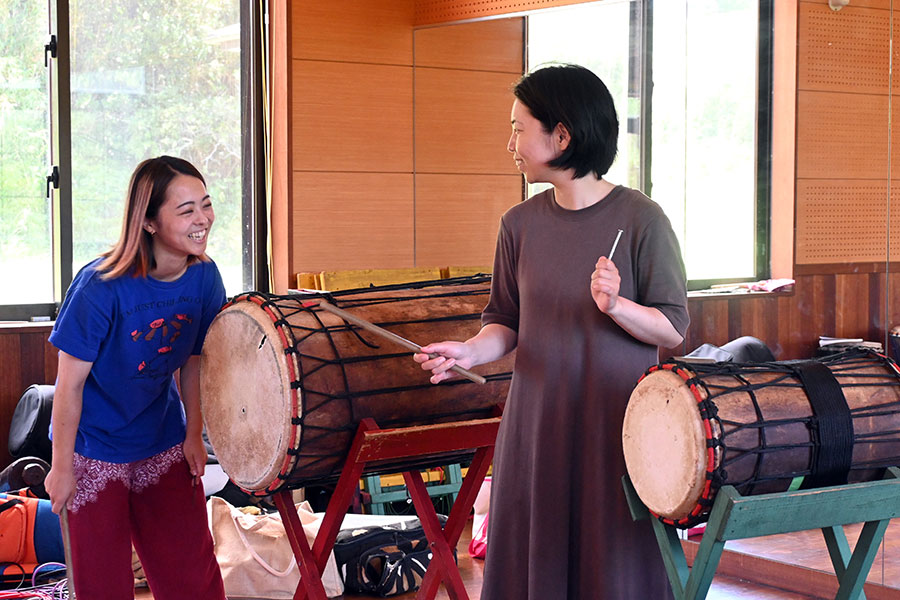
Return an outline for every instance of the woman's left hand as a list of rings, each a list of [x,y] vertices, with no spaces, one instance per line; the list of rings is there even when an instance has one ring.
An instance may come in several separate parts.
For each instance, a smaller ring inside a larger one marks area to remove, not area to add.
[[[608,314],[613,310],[617,303],[619,296],[619,290],[621,281],[618,270],[613,262],[609,259],[605,257],[601,257],[597,262],[594,270],[591,275],[591,282],[590,284],[591,294],[599,310]]]
[[[188,434],[183,444],[183,452],[194,479],[194,485],[200,482],[200,477],[204,474],[207,457],[207,452],[201,435],[194,435]]]

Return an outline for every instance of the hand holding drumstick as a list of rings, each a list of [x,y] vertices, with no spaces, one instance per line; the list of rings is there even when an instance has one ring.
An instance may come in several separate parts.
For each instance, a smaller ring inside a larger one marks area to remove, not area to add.
[[[406,339],[324,301],[314,303],[307,303],[311,306],[316,306],[364,329],[415,352],[414,359],[421,363],[430,359],[439,361],[435,364],[442,364],[444,357],[433,354],[432,346],[438,346],[442,344],[434,344],[424,348]],[[471,366],[472,362],[459,362],[451,359],[450,363],[443,370],[451,369],[478,384],[482,384],[486,382],[485,378],[468,370],[465,366]],[[435,380],[436,375],[431,378],[432,383],[436,383],[442,379]],[[420,361],[417,357],[423,357]]]
[[[599,258],[591,275],[590,291],[595,303],[601,311],[608,314],[615,308],[619,297],[619,290],[621,281],[618,270],[612,260],[613,255],[624,230],[619,229],[611,250],[608,256]]]

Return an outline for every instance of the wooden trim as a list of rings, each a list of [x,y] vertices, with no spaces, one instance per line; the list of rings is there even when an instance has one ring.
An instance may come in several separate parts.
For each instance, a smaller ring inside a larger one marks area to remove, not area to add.
[[[791,278],[794,256],[794,233],[796,161],[797,62],[798,0],[773,0],[774,6],[773,45],[772,153],[770,209],[771,219],[770,226],[771,278]]]
[[[292,120],[291,107],[292,96],[291,41],[290,31],[292,2],[270,1],[271,79],[271,94],[272,175],[272,188],[270,233],[272,242],[272,265],[274,293],[283,295],[291,285],[291,261],[293,246],[291,233],[293,229],[290,202],[292,195],[292,179],[290,171],[293,164],[290,136]]]
[[[542,9],[560,7],[585,3],[591,0],[471,0],[467,2],[461,2],[457,0],[415,0],[415,12],[414,23],[416,27],[420,27],[469,21],[480,19],[516,15]]]
[[[812,275],[825,275],[875,273],[883,273],[887,271],[892,272],[896,270],[900,270],[900,263],[870,262],[849,262],[845,263],[809,264],[798,264],[794,266],[794,270],[795,276]]]

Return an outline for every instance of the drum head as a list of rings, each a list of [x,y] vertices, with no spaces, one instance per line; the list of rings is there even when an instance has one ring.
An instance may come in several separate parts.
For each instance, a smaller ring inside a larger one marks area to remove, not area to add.
[[[639,497],[651,511],[663,517],[678,520],[688,516],[701,496],[706,479],[707,457],[706,441],[703,426],[696,399],[682,377],[669,370],[659,369],[643,378],[632,393],[626,410],[623,426],[623,448],[627,471]]]
[[[238,486],[249,491],[264,490],[282,471],[289,456],[287,451],[295,441],[291,438],[291,416],[297,412],[292,406],[290,381],[283,344],[271,318],[255,302],[240,302],[227,307],[214,319],[207,333],[201,356],[201,403],[207,434],[222,468]]]

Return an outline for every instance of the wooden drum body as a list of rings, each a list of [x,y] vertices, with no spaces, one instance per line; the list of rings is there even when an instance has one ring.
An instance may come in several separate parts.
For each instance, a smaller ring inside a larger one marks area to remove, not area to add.
[[[797,372],[798,362],[747,364],[720,363],[694,364],[676,361],[651,368],[641,379],[630,397],[623,424],[623,447],[628,474],[642,502],[665,522],[686,528],[707,519],[715,494],[722,485],[732,485],[743,495],[781,492],[800,487],[817,487],[815,472],[817,461],[823,461],[822,447],[833,440],[822,433],[822,419],[816,416],[803,381]],[[846,400],[848,432],[853,431],[845,453],[850,462],[846,482],[868,481],[881,477],[884,467],[900,464],[900,378],[895,363],[879,355],[854,350],[817,361],[829,369]]]
[[[241,489],[256,495],[337,479],[360,421],[372,417],[381,428],[406,427],[489,417],[506,398],[512,367],[511,357],[479,369],[489,382],[480,386],[462,378],[433,386],[426,371],[411,359],[411,352],[349,324],[338,317],[313,306],[321,295],[272,296],[254,292],[235,297],[214,320],[205,339],[201,360],[201,401],[207,433],[222,468]],[[328,302],[420,345],[447,339],[465,340],[480,330],[480,315],[489,297],[489,281],[476,280],[410,289],[391,286],[326,294]],[[431,457],[421,464],[376,463],[366,472],[386,472],[446,464],[450,457]]]

